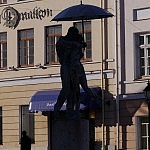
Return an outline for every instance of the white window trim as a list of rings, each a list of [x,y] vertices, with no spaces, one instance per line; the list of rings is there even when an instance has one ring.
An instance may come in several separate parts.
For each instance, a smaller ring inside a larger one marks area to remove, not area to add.
[[[140,48],[143,48],[144,50],[144,54],[145,62],[146,62],[148,57],[147,48],[150,48],[150,44],[147,44],[146,40],[146,36],[149,35],[150,35],[150,32],[145,32],[141,33],[136,33],[135,36],[135,46],[136,44],[135,49],[135,57],[136,55],[135,61],[136,59],[135,64],[135,78],[143,77],[148,76],[150,76],[150,72],[148,73],[147,67],[148,69],[148,64],[145,64],[145,74],[143,75],[141,75],[141,72],[140,67],[141,69],[140,58],[141,58],[140,55]],[[139,38],[140,36],[144,36],[144,43],[143,45],[139,45]]]
[[[143,117],[148,117],[146,116],[137,116],[136,119],[136,123],[135,121],[136,125],[136,150],[141,150],[141,132],[140,134],[141,128],[141,123],[140,118]],[[148,137],[147,139],[147,148],[148,148]],[[147,136],[148,134],[148,129],[147,130]],[[145,149],[145,150],[149,150],[147,149]],[[144,123],[147,124],[149,123]],[[148,128],[148,126],[146,127]]]

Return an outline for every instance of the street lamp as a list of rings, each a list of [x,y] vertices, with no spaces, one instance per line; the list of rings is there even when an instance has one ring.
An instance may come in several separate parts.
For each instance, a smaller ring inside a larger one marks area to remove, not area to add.
[[[150,149],[150,85],[149,80],[146,87],[144,90],[143,90],[145,95],[146,101],[147,99],[148,107],[148,124],[149,122],[148,127],[148,137],[149,135],[148,140],[148,149]]]

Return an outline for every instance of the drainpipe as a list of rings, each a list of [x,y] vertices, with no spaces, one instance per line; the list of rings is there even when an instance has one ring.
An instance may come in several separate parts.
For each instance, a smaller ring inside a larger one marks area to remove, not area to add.
[[[102,48],[101,46],[102,50],[102,54],[101,52],[102,56],[101,60],[102,58],[101,70],[101,83],[102,97],[102,150],[104,150],[105,145],[105,141],[104,137],[105,133],[104,134],[105,130],[104,126],[105,122],[105,116],[104,101],[104,73],[103,75],[104,68],[104,64],[103,60],[105,60],[103,58],[104,52],[103,37],[103,20],[102,18],[101,24],[101,28],[102,34],[101,32],[102,44]]]
[[[116,125],[116,146],[117,150],[120,148],[119,145],[119,140],[120,142],[119,138],[120,140],[119,133],[119,126],[120,122],[119,115],[120,117],[119,106],[119,72],[118,68],[119,70],[119,66],[118,62],[119,64],[118,55],[119,57],[118,50],[118,40],[119,42],[118,37],[118,0],[115,0],[115,15],[116,17],[115,22],[115,26],[116,30],[115,28],[116,36],[115,42],[116,46],[115,44],[116,50],[115,58],[116,62],[115,60],[116,75],[115,79],[116,89],[115,87],[116,93],[115,91],[116,95],[116,118],[117,116]]]
[[[102,150],[106,149],[105,148],[105,139],[104,138],[105,134],[105,130],[104,126],[105,122],[105,116],[104,101],[104,73],[103,75],[104,67],[104,60],[103,62],[104,58],[104,55],[103,57],[104,53],[104,35],[103,37],[104,31],[104,26],[103,25],[104,19],[101,19],[101,45],[102,43],[101,48],[102,49],[101,56],[101,62],[102,60],[101,65],[101,82],[102,96]],[[103,9],[103,0],[101,0],[101,6]]]

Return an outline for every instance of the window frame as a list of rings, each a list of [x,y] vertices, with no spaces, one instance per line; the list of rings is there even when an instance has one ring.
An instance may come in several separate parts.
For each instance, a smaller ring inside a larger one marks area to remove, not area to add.
[[[1,40],[1,37],[0,39],[0,69],[6,69],[7,68],[7,33],[6,32],[2,32],[1,34],[0,32],[0,37],[3,36],[4,34],[5,38],[4,40]],[[3,48],[4,46],[5,43],[6,49]],[[2,57],[4,56],[3,54],[4,52],[6,57]],[[5,64],[6,62],[6,65],[3,64]],[[5,62],[4,63],[4,61],[5,61]]]
[[[87,46],[84,50],[84,56],[81,60],[81,62],[87,62],[92,61],[92,31],[91,24],[92,26],[91,21],[84,21],[84,34],[83,36],[82,34],[82,22],[75,22],[73,23],[75,27],[77,27],[79,31],[79,32],[83,37],[84,36],[84,39],[87,44]],[[87,41],[87,34],[90,33],[90,39],[91,40]],[[90,58],[87,58],[87,51],[90,51]],[[90,26],[91,27],[86,29],[86,23],[89,23]],[[88,48],[88,45],[90,45],[90,48]]]
[[[45,65],[48,65],[59,64],[59,61],[57,56],[56,47],[56,43],[58,40],[60,36],[61,38],[62,34],[62,25],[61,24],[57,25],[47,26],[45,29],[45,36],[46,40],[45,42],[46,46],[45,55]],[[57,28],[61,28],[61,32],[57,33],[57,31],[51,34],[50,32],[49,34],[47,30],[51,28],[54,28],[55,31]],[[55,38],[53,39],[53,43],[51,44],[52,43],[48,43],[48,38],[52,38],[51,37]],[[49,53],[50,56],[49,57],[52,57],[52,54],[54,55],[54,61],[49,59],[48,56]],[[54,48],[52,53],[51,53],[49,49],[50,45],[51,46]]]
[[[19,108],[19,139],[21,139],[22,131],[23,131],[25,130],[30,138],[31,138],[31,143],[34,144],[35,142],[35,120],[34,122],[35,118],[34,113],[29,113],[28,109],[29,107],[29,105],[20,105]],[[26,124],[27,125],[23,124],[24,120],[23,122],[23,117],[28,117],[26,118],[28,121],[29,122],[25,121]],[[27,110],[24,115],[24,112],[23,112],[26,108]],[[22,116],[25,115],[26,115],[27,116]]]
[[[7,4],[7,0],[0,0],[0,4]]]
[[[148,120],[148,116],[139,116],[137,117],[136,118],[136,122],[137,130],[136,128],[137,132],[136,131],[137,136],[136,134],[137,140],[136,139],[137,143],[137,149],[144,150],[148,150],[149,149],[148,146],[149,146],[148,141],[149,143],[148,137],[149,139],[148,130],[148,123],[149,125]],[[141,134],[142,131],[142,128],[141,127],[145,125],[146,127],[146,133],[147,135],[146,136],[142,136],[142,132]],[[144,143],[142,141],[142,139],[146,139],[147,143],[146,145],[147,145],[146,149],[141,147],[143,145],[140,143]],[[147,122],[142,122],[143,119],[147,119]]]
[[[148,45],[147,41],[147,37],[150,36],[150,32],[146,32],[142,33],[136,33],[135,36],[135,43],[136,45],[135,50],[136,48],[135,54],[137,54],[136,57],[137,55],[136,60],[136,76],[140,77],[144,76],[142,77],[146,76],[150,76],[150,42]],[[143,44],[140,44],[140,37],[144,36],[142,37],[144,37]],[[143,55],[144,53],[143,57],[141,56],[142,52],[142,48],[143,50]],[[144,65],[143,66],[143,67],[141,65],[142,61]],[[143,68],[143,72],[142,69],[142,67]],[[141,54],[140,52],[141,50]],[[149,62],[149,66],[148,64]]]
[[[34,66],[34,29],[32,27],[31,29],[27,29],[21,30],[18,31],[18,66],[21,67],[30,67]],[[31,33],[33,36],[31,37],[25,36],[27,37],[20,37],[22,31],[23,32],[25,33],[23,34],[28,34],[28,31],[31,31]],[[23,43],[24,41],[24,45],[26,42],[26,46],[22,47],[20,46],[21,42]],[[22,64],[22,61],[21,63],[23,56],[25,59],[26,63]],[[24,49],[27,55],[25,56],[26,55],[21,55],[21,51],[23,53],[25,52],[23,51]],[[30,57],[32,57],[33,60],[32,61],[33,63],[30,63]],[[30,44],[33,39],[33,45],[30,46]],[[33,51],[32,54],[33,55],[30,55],[31,50]]]

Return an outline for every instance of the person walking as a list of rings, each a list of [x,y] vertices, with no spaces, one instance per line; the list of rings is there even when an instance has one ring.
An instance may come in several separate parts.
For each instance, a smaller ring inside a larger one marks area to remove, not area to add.
[[[27,137],[27,132],[26,131],[22,131],[20,142],[21,145],[20,150],[31,150],[31,139],[28,135]]]

